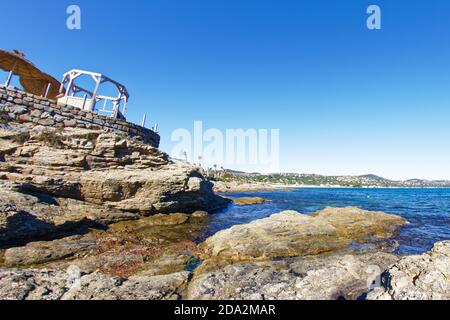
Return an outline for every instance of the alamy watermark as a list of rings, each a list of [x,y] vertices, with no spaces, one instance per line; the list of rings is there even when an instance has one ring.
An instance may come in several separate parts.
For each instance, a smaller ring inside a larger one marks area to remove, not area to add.
[[[70,30],[80,30],[81,28],[81,8],[77,5],[71,5],[66,8],[66,13],[68,16],[66,22],[66,27]]]
[[[66,12],[68,16],[66,21],[66,25],[69,30],[81,30],[81,10],[80,6],[72,4],[67,7]],[[369,16],[366,21],[366,25],[369,30],[381,30],[382,25],[381,22],[381,10],[380,6],[372,4],[368,6],[366,12]]]
[[[381,30],[382,25],[381,24],[381,8],[377,5],[370,5],[367,9],[367,13],[369,16],[366,23],[368,29],[371,30]]]
[[[182,128],[174,130],[171,136],[171,141],[175,144],[171,151],[171,156],[174,158],[182,159],[192,163],[197,163],[206,168],[218,167],[231,168],[239,167],[244,170],[258,171],[263,172],[278,172],[280,159],[280,129],[256,129],[252,128],[248,129],[227,129],[223,131],[215,128],[205,129],[202,121],[195,121],[194,126],[192,131]]]

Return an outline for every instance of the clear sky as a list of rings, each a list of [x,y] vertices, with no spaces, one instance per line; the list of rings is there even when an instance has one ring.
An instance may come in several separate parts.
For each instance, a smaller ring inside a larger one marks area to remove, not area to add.
[[[19,49],[40,68],[58,78],[69,69],[78,68],[102,72],[125,84],[132,95],[128,118],[137,123],[146,111],[151,122],[159,122],[163,150],[171,151],[171,133],[178,128],[193,129],[194,120],[202,120],[206,128],[280,128],[280,171],[328,174],[361,174],[372,173],[394,179],[417,178],[450,178],[450,0],[419,1],[311,0],[306,1],[252,0],[131,0],[127,1],[85,0],[34,0],[12,1],[0,0],[2,15],[0,22],[0,47],[8,50]],[[71,4],[78,4],[82,11],[82,30],[69,31],[66,27],[66,7]],[[382,12],[382,30],[371,31],[366,28],[366,9],[371,4],[380,5]]]

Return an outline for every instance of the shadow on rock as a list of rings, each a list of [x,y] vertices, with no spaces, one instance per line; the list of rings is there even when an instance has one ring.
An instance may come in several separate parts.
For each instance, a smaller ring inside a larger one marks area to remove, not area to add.
[[[69,221],[60,225],[56,225],[39,219],[34,215],[7,204],[4,208],[0,208],[0,249],[7,249],[12,247],[21,246],[34,241],[50,241],[68,236],[79,235],[88,233],[90,229],[94,229],[107,230],[106,226],[97,222],[85,218],[79,221]]]

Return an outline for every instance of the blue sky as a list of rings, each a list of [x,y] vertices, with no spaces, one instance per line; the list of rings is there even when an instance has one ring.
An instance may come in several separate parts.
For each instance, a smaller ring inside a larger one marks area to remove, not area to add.
[[[132,95],[128,119],[138,123],[145,111],[152,122],[158,122],[162,138],[161,148],[168,152],[171,148],[170,134],[177,128],[193,129],[194,120],[202,120],[206,128],[279,128],[281,149],[280,160],[281,171],[329,174],[361,174],[372,173],[395,179],[416,178],[450,179],[450,2],[446,0],[421,1],[341,0],[276,1],[254,0],[181,0],[80,1],[48,0],[16,2],[1,0],[3,14],[0,24],[1,49],[18,49],[42,69],[58,78],[69,69],[78,68],[102,72],[125,84]],[[372,32],[366,28],[366,8],[371,4],[380,5],[382,12],[382,30]],[[66,28],[66,7],[71,4],[80,5],[82,12],[82,30],[71,31]]]

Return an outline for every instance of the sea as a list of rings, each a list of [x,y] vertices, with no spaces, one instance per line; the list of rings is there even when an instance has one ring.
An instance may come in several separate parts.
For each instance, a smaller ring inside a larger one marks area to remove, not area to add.
[[[270,202],[258,205],[244,206],[231,205],[227,208],[213,214],[201,238],[205,238],[219,231],[235,225],[248,223],[254,220],[261,219],[285,210],[294,210],[304,214],[309,214],[329,206],[339,207],[354,206],[367,210],[381,211],[402,216],[409,222],[402,228],[396,240],[399,244],[397,254],[419,254],[430,250],[435,242],[446,240],[450,240],[450,189],[391,189],[329,188],[293,188],[288,190],[280,190],[265,192],[237,193],[225,195],[231,197],[262,197],[271,201]]]

